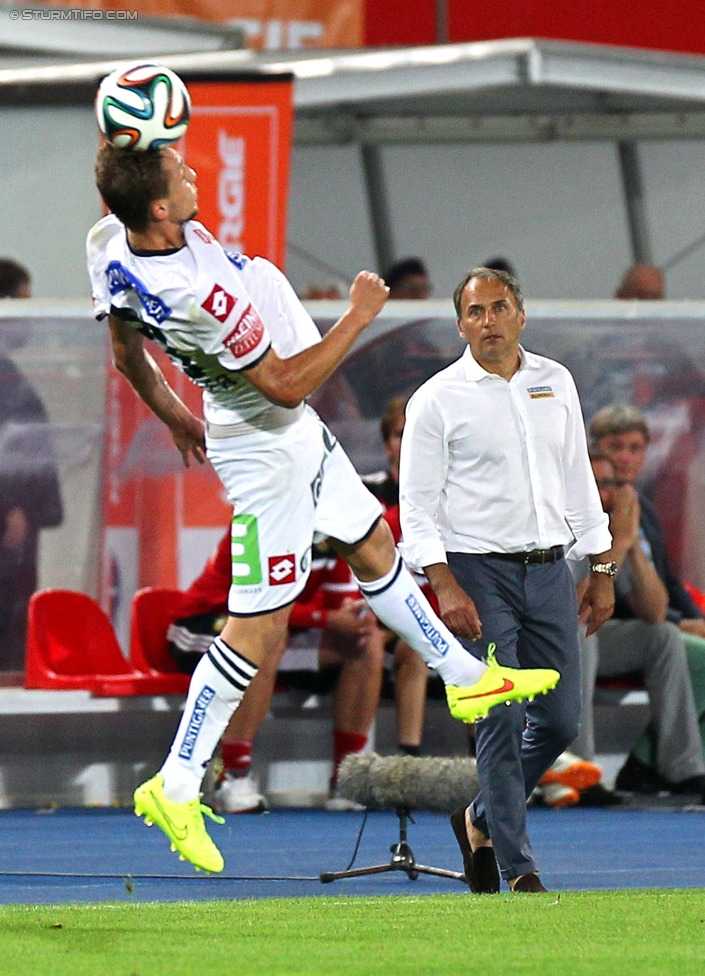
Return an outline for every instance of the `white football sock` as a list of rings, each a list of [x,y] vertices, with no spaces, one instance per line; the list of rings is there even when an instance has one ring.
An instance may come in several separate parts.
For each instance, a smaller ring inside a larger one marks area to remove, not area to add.
[[[436,614],[397,553],[394,566],[385,576],[377,580],[358,584],[371,609],[382,623],[402,638],[419,654],[426,664],[440,675],[445,684],[467,686],[476,683],[486,671],[486,665],[467,651]]]
[[[233,713],[238,706],[258,668],[229,646],[221,637],[217,637],[196,668],[191,680],[183,714],[169,753],[161,770],[164,780],[164,793],[170,801],[180,803],[187,802],[199,795],[202,780],[207,766]]]

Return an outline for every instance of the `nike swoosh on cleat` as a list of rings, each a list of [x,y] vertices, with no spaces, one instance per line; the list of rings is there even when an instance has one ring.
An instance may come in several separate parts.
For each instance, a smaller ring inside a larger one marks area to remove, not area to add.
[[[510,680],[505,678],[503,685],[493,690],[472,695],[467,695],[459,696],[455,701],[464,701],[495,695],[501,694],[512,691],[516,685]]]
[[[169,816],[160,803],[158,798],[153,792],[150,793],[155,805],[159,810],[165,822],[173,833],[176,839],[183,841],[188,835],[188,827],[178,827]]]

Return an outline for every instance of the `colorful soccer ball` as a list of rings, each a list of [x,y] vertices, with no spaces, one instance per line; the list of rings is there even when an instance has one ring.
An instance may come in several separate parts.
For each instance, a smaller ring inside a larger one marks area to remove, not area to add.
[[[95,109],[100,130],[111,143],[119,147],[138,151],[155,150],[176,142],[185,134],[189,121],[191,105],[187,88],[177,74],[163,66],[151,63],[135,63],[115,70],[102,81],[96,96]]]

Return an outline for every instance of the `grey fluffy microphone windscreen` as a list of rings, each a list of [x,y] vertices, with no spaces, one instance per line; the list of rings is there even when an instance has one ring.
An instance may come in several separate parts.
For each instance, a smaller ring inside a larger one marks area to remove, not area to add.
[[[404,807],[415,810],[450,812],[460,806],[469,804],[480,791],[475,759],[466,758],[393,756],[382,757],[372,753],[348,755],[340,766],[337,786],[339,795],[373,809],[390,809]]]

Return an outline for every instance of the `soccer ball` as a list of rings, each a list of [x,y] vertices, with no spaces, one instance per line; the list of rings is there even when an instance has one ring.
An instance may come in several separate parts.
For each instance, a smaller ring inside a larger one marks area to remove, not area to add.
[[[189,121],[191,104],[187,88],[177,74],[163,66],[151,63],[135,63],[115,70],[102,81],[96,95],[95,110],[100,130],[114,146],[138,151],[155,150],[178,141],[185,134]]]

